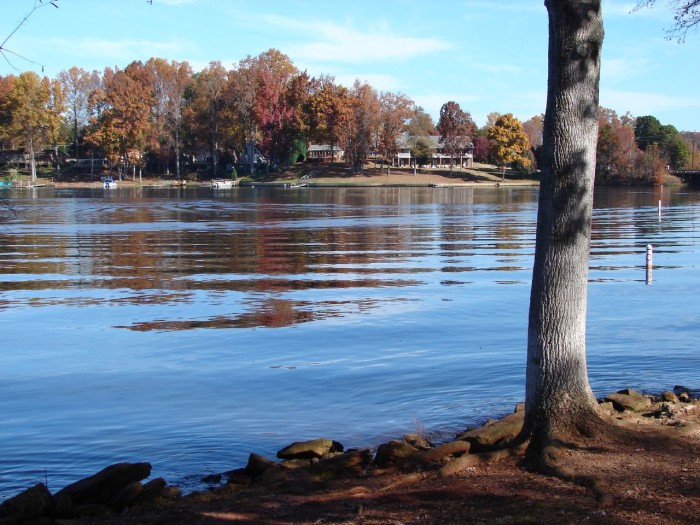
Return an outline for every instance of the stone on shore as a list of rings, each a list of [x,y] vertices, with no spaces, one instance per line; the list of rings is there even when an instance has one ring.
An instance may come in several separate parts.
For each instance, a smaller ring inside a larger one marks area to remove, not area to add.
[[[52,496],[47,487],[42,482],[32,487],[11,498],[4,501],[0,507],[0,518],[11,518],[19,520],[27,520],[37,518],[48,513],[51,509],[53,501]]]
[[[677,404],[681,402],[679,398],[674,392],[670,391],[667,391],[663,392],[661,397],[663,401],[671,403]]]
[[[311,465],[309,471],[315,476],[327,479],[348,473],[352,473],[356,474],[361,472],[371,464],[371,451],[368,449],[352,449],[340,454],[328,456]]]
[[[471,445],[468,441],[460,440],[456,440],[439,445],[433,449],[427,450],[418,455],[417,459],[423,464],[427,464],[444,461],[447,458],[460,456],[469,453]]]
[[[243,472],[247,475],[255,479],[263,475],[268,470],[272,468],[281,468],[280,464],[260,455],[252,453],[249,456],[248,462]]]
[[[317,459],[326,456],[331,453],[338,452],[343,452],[344,448],[342,444],[330,439],[317,439],[309,441],[295,442],[288,446],[277,452],[277,458],[288,460],[301,459]]]
[[[67,486],[59,491],[55,496],[70,496],[73,505],[81,505],[87,503],[94,503],[108,506],[112,497],[133,483],[139,482],[150,475],[151,463],[119,463],[107,467],[94,475]]]
[[[652,401],[640,393],[630,389],[625,389],[613,394],[609,394],[605,397],[605,401],[613,403],[615,409],[621,412],[626,410],[634,412],[640,412],[652,406]]]
[[[405,440],[394,440],[380,445],[379,446],[376,453],[374,462],[379,467],[386,467],[392,465],[400,466],[402,464],[408,459],[420,452],[420,450]]]
[[[506,444],[514,439],[521,432],[524,422],[524,404],[519,404],[516,408],[514,413],[495,421],[489,421],[482,427],[464,432],[458,435],[457,439],[469,442],[471,446],[470,453],[476,453],[491,450],[500,445]]]

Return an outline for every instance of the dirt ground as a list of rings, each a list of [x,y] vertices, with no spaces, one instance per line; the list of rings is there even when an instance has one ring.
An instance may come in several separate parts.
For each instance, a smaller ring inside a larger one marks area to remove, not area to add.
[[[548,524],[700,524],[700,401],[672,409],[661,416],[621,414],[610,419],[610,424],[628,430],[615,433],[617,437],[565,450],[561,459],[563,467],[579,476],[595,476],[607,496],[602,500],[580,483],[529,472],[522,467],[519,453],[491,463],[486,461],[448,477],[440,477],[437,470],[405,472],[395,469],[367,469],[360,474],[324,482],[295,483],[272,487],[235,488],[226,486],[147,508],[136,507],[127,514],[98,522],[111,525],[164,524],[218,525],[231,524],[308,525],[324,524],[353,525]]]

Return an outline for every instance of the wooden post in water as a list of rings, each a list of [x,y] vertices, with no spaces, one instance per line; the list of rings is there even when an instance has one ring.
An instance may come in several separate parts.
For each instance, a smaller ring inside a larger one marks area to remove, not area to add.
[[[646,284],[648,285],[652,284],[652,275],[653,265],[652,260],[653,252],[653,248],[651,244],[648,244],[646,248]]]

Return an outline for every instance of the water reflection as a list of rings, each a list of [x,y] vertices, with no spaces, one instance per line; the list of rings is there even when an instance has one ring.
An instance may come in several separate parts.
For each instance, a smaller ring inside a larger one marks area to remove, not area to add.
[[[358,301],[368,307],[370,290],[390,288],[414,288],[435,281],[429,274],[489,272],[497,274],[528,270],[532,232],[533,188],[477,192],[473,189],[391,188],[374,189],[342,188],[307,191],[243,190],[225,194],[181,193],[165,195],[140,191],[110,192],[108,200],[92,192],[57,193],[18,202],[18,216],[4,232],[0,252],[1,289],[10,292],[27,291],[44,292],[47,296],[28,299],[18,294],[3,306],[85,306],[105,304],[165,305],[211,301],[194,296],[218,292],[230,295],[222,303],[246,304],[247,314],[206,316],[188,315],[189,319],[136,320],[124,325],[136,330],[178,330],[219,327],[286,326],[355,312]],[[324,299],[254,298],[251,294],[283,294],[348,289],[365,295],[333,304]],[[513,220],[527,211],[526,220]],[[494,278],[495,283],[512,280]],[[80,290],[92,291],[87,297]]]
[[[341,317],[351,311],[358,314],[368,314],[374,309],[385,305],[387,301],[381,301],[368,299],[352,301],[296,301],[273,298],[255,300],[249,300],[243,305],[248,311],[232,316],[216,316],[212,318],[200,320],[157,320],[145,322],[136,322],[129,326],[115,326],[115,328],[127,328],[134,331],[142,332],[154,330],[159,331],[174,331],[207,328],[275,328],[287,327],[296,324],[329,319],[335,317]],[[406,301],[406,299],[395,299],[394,302]]]

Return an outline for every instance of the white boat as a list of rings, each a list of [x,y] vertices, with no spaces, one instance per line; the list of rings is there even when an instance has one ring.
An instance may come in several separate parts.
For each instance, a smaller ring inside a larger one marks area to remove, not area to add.
[[[213,179],[211,182],[211,188],[216,189],[231,189],[234,185],[234,181],[229,179]]]
[[[112,179],[114,178],[110,177],[104,177],[102,178],[103,188],[108,189],[113,189],[117,187],[117,182]]]

